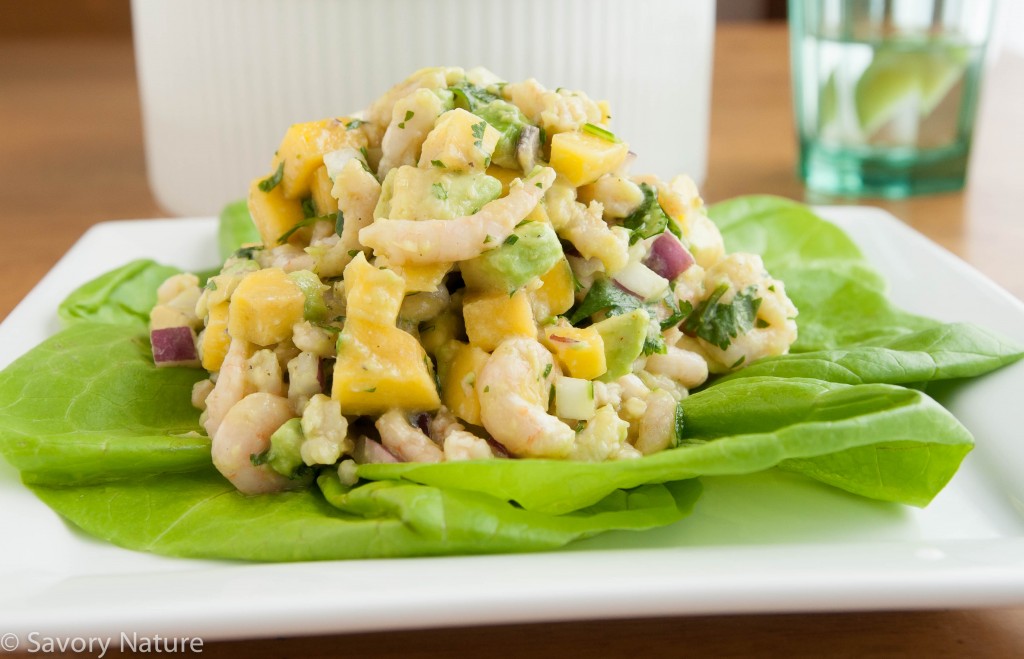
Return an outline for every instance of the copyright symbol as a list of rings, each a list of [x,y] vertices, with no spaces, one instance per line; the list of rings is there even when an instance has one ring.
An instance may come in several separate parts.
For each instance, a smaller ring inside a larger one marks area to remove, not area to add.
[[[0,638],[0,649],[10,652],[15,651],[19,646],[19,639],[17,635],[13,633],[4,633]]]

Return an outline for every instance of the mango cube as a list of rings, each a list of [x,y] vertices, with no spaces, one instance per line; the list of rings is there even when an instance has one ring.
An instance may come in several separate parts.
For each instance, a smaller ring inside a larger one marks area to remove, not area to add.
[[[376,268],[367,262],[361,252],[346,267],[344,274],[346,286],[346,322],[338,340],[338,353],[334,373],[332,395],[341,405],[343,414],[380,414],[394,407],[410,410],[432,410],[440,407],[440,400],[431,370],[431,363],[423,348],[413,335],[399,329],[395,325],[405,290],[405,284],[402,278],[390,270]]]
[[[565,132],[554,135],[551,140],[551,150],[550,165],[575,187],[592,183],[602,176],[619,168],[626,158],[629,148],[627,144],[622,142],[614,142],[584,132]]]
[[[332,397],[340,403],[343,415],[372,415],[381,414],[392,408],[423,411],[436,410],[440,405],[440,400],[426,354],[414,336],[393,326],[374,323],[349,317],[339,338],[337,359],[333,379]]]
[[[603,338],[594,327],[578,328],[566,324],[544,327],[544,343],[571,377],[587,380],[591,380],[604,374],[607,369]]]
[[[461,314],[446,310],[436,317],[420,327],[420,343],[428,353],[437,357],[442,347],[461,336],[466,336]]]
[[[442,393],[442,400],[455,416],[470,424],[481,425],[479,397],[476,388],[476,381],[480,371],[489,358],[488,353],[478,347],[454,340],[444,347],[444,365],[439,364],[439,371]]]
[[[430,264],[405,264],[394,268],[405,279],[405,293],[424,292],[434,292],[441,284],[446,274],[451,270],[453,263],[432,263]]]
[[[285,163],[280,186],[285,197],[289,199],[300,199],[310,195],[314,171],[323,164],[323,154],[343,148],[361,149],[367,146],[366,136],[362,131],[348,130],[346,126],[347,118],[329,118],[323,120],[294,124],[287,131],[272,162],[271,172],[276,172],[281,163]]]
[[[256,179],[251,183],[248,200],[248,206],[250,214],[260,234],[263,244],[269,248],[277,246],[279,238],[297,223],[304,219],[304,214],[299,200],[285,198],[280,184],[265,192],[259,188],[262,179]]]
[[[228,332],[233,339],[241,339],[262,346],[268,346],[291,338],[293,325],[303,320],[305,296],[297,284],[280,268],[268,268],[254,272],[243,278],[231,296],[228,318]]]
[[[231,338],[228,332],[229,301],[225,300],[210,307],[206,327],[202,335],[202,339],[200,343],[200,355],[203,368],[211,372],[219,371],[229,347]]]
[[[384,325],[395,325],[405,292],[405,284],[401,277],[390,270],[377,268],[368,263],[363,253],[359,253],[345,268],[344,275],[346,298],[346,317]]]
[[[471,343],[488,352],[493,351],[504,339],[514,337],[536,337],[536,329],[529,297],[524,289],[519,289],[512,295],[502,292],[475,292],[467,293],[463,308],[463,312],[467,334]]]
[[[490,158],[502,134],[481,118],[460,108],[444,112],[437,120],[434,127],[427,136],[423,144],[419,164],[422,169],[439,163],[446,169],[455,172],[469,170],[484,171],[490,163]]]
[[[571,268],[567,260],[562,258],[546,273],[540,277],[541,287],[529,292],[530,299],[536,320],[541,323],[567,311],[571,308],[575,300],[575,288]]]
[[[338,203],[336,198],[332,195],[332,191],[334,184],[328,174],[326,166],[322,165],[315,170],[313,175],[312,186],[312,197],[318,216],[325,216],[338,211]]]

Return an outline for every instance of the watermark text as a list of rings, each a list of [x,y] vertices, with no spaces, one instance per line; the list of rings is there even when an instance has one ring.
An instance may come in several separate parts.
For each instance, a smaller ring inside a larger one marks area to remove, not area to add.
[[[68,636],[50,635],[40,632],[33,631],[21,636],[11,632],[0,634],[0,651],[11,652],[20,650],[29,654],[73,653],[94,655],[99,659],[103,659],[111,651],[145,654],[202,654],[204,647],[204,640],[200,637],[151,635],[144,635],[133,632],[122,632],[117,636]]]

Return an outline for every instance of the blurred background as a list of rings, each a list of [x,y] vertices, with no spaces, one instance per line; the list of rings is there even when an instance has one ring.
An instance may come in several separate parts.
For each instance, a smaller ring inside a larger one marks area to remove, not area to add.
[[[31,2],[10,2],[6,5],[0,24],[0,37],[51,36],[130,36],[131,30],[130,0],[79,0],[65,3]],[[716,11],[718,20],[726,22],[786,19],[786,0],[718,0]]]

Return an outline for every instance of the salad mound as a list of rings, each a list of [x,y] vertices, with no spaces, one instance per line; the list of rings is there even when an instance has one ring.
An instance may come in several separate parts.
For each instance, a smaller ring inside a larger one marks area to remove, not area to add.
[[[219,471],[245,494],[272,492],[306,485],[314,473],[332,468],[343,482],[354,485],[359,464],[541,458],[598,462],[647,456],[681,444],[684,399],[712,375],[732,372],[763,357],[785,355],[797,337],[796,308],[756,253],[728,253],[690,178],[630,174],[634,154],[609,128],[609,107],[581,92],[545,89],[535,79],[509,84],[484,69],[421,69],[358,115],[292,125],[275,154],[268,176],[252,182],[247,206],[260,239],[237,250],[202,287],[197,276],[177,273],[162,284],[149,319],[155,364],[200,366],[212,374],[192,390]]]

